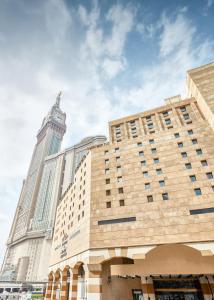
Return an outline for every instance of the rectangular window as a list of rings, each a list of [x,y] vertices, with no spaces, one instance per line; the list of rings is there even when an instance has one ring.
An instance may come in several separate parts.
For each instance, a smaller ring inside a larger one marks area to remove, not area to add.
[[[106,208],[111,208],[111,202],[109,201],[107,202],[106,203]]]
[[[188,135],[192,135],[193,134],[193,130],[191,129],[192,130],[188,130]]]
[[[171,124],[171,120],[169,119],[165,119],[165,123],[166,125],[170,125]]]
[[[105,169],[105,174],[109,174],[109,169]]]
[[[118,155],[116,158],[116,162],[120,161],[120,157]]]
[[[121,187],[122,188],[118,188],[118,192],[119,194],[123,194],[123,188]]]
[[[187,120],[189,119],[189,115],[190,114],[186,113],[184,114],[183,115],[184,119]]]
[[[139,154],[139,156],[144,156],[144,151],[140,151]]]
[[[182,112],[186,112],[186,106],[185,108],[184,106],[180,108],[181,113]]]
[[[116,148],[115,149],[116,154],[118,151],[119,153],[119,148],[118,147]]]
[[[154,158],[156,159],[153,159],[154,164],[160,163],[159,162],[159,158]]]
[[[150,139],[149,142],[149,144],[154,144],[154,142],[155,144],[154,139]]]
[[[206,175],[208,179],[212,179],[213,177],[213,173],[212,172],[208,172],[207,174],[206,172]]]
[[[197,139],[192,139],[192,144],[197,144],[198,143]]]
[[[146,116],[146,120],[149,121],[151,120],[151,116]]]
[[[163,180],[159,181],[159,183],[160,187],[164,187],[165,186],[165,182],[166,181]]]
[[[162,173],[162,169],[156,169],[156,171],[157,175],[161,175]]]
[[[105,155],[109,153],[108,149],[107,151],[106,149],[104,153]]]
[[[182,154],[181,152],[182,158],[186,158],[187,157],[187,153],[186,152],[182,152]]]
[[[122,199],[120,200],[119,201],[120,206],[125,206],[125,201]]]
[[[152,154],[156,154],[157,153],[157,149],[156,148],[152,148],[151,150]]]
[[[190,177],[189,175],[191,182],[195,182],[196,180],[196,176],[195,175],[191,175]]]
[[[148,177],[148,171],[144,171],[143,173],[144,177]]]
[[[151,186],[150,183],[145,183],[145,189],[150,189]]]
[[[179,138],[180,136],[180,134],[179,133],[175,133],[174,136],[175,138]]]
[[[166,111],[162,113],[164,117],[165,117],[169,115],[168,111]]]
[[[186,169],[192,169],[191,163],[186,163],[185,165]]]
[[[111,194],[111,190],[106,190],[106,196],[110,196]]]
[[[117,177],[117,182],[120,183],[122,182],[122,176],[118,176],[120,177]]]
[[[109,159],[106,159],[105,162],[106,165],[109,164]]]
[[[162,195],[162,199],[165,200],[169,200],[169,198],[168,193],[163,193]]]
[[[142,147],[142,142],[138,142],[137,145],[138,147]]]
[[[206,160],[202,160],[201,163],[202,166],[208,166],[208,164]]]
[[[176,145],[178,145],[178,148],[182,148],[183,146],[183,142],[180,142]]]
[[[117,166],[117,172],[120,172],[121,170],[121,166]]]
[[[146,166],[146,161],[144,160],[142,161],[141,162],[141,166]]]
[[[201,189],[199,188],[195,188],[194,191],[196,196],[198,196],[202,195]]]
[[[148,129],[153,129],[153,123],[149,123],[148,125],[147,123]]]
[[[106,184],[110,184],[110,178],[109,178],[105,180]]]
[[[196,149],[197,156],[198,155],[202,155],[203,154],[201,149]]]
[[[148,203],[149,202],[153,202],[153,196],[152,195],[148,195],[147,198]]]

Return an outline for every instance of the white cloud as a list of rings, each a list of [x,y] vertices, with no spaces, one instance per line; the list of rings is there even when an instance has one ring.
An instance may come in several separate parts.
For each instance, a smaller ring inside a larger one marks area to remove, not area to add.
[[[160,37],[159,44],[159,57],[148,67],[145,61],[138,65],[136,69],[127,75],[132,85],[131,89],[127,91],[126,84],[118,84],[115,80],[116,76],[127,70],[129,63],[125,50],[129,34],[137,27],[143,31],[143,26],[137,26],[136,19],[136,11],[132,6],[119,4],[111,6],[107,13],[102,13],[96,0],[90,10],[81,5],[76,9],[66,6],[65,2],[54,0],[39,1],[35,6],[34,2],[25,0],[13,2],[13,10],[3,11],[10,0],[6,2],[0,2],[0,45],[1,49],[0,64],[0,133],[2,144],[0,148],[0,182],[1,202],[0,210],[4,224],[4,235],[2,243],[6,241],[21,187],[21,183],[26,174],[35,142],[35,136],[44,116],[52,105],[59,90],[63,90],[62,108],[67,114],[67,133],[64,139],[63,146],[69,146],[87,135],[107,133],[107,122],[112,119],[158,105],[162,102],[162,98],[177,94],[182,89],[186,70],[191,67],[199,65],[211,56],[213,44],[207,39],[200,44],[195,43],[196,29],[184,15],[179,14],[172,19],[166,15],[156,24],[150,24],[146,26],[146,34],[153,36],[158,33]]]

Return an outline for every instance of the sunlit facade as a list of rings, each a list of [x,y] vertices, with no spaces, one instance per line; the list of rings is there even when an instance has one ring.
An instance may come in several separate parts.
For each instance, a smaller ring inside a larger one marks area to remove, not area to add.
[[[196,300],[212,300],[214,293],[214,133],[214,117],[213,113],[214,93],[214,63],[187,72],[188,97],[182,100],[179,95],[168,99],[164,106],[109,122],[109,143],[92,147],[75,172],[74,181],[63,195],[57,208],[49,271],[49,279],[46,292],[46,299],[77,300],[83,299],[92,300],[142,300],[171,300],[175,299]]]

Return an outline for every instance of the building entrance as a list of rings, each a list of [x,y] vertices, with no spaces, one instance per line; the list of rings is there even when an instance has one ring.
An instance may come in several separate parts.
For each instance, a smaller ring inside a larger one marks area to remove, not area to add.
[[[156,299],[157,300],[204,300],[199,280],[193,277],[191,278],[190,279],[187,275],[186,277],[174,278],[157,278],[153,280]]]

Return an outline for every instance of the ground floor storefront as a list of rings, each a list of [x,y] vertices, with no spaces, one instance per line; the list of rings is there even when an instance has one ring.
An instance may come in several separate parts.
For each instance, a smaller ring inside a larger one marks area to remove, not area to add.
[[[51,267],[46,292],[46,300],[134,300],[214,300],[214,255],[213,257],[214,244],[209,244],[185,245],[178,244],[174,245],[166,245],[150,247],[141,247],[123,248],[91,250],[76,257],[70,258]]]

